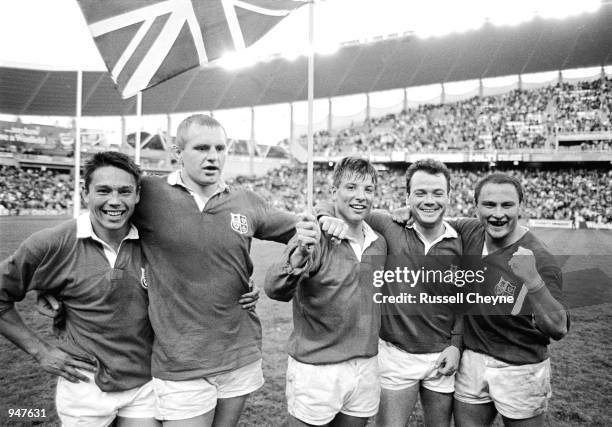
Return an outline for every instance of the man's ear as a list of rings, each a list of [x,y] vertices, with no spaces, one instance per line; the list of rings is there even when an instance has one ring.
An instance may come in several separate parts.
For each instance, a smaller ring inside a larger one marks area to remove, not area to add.
[[[176,145],[172,145],[172,147],[171,147],[173,155],[178,162],[180,163],[181,161],[181,155],[182,151],[180,147]]]
[[[142,185],[138,185],[136,189],[136,202],[137,204],[140,200],[141,186]]]
[[[81,198],[84,203],[87,208],[88,206],[88,194],[89,192],[85,185],[83,184],[80,189],[80,194]]]

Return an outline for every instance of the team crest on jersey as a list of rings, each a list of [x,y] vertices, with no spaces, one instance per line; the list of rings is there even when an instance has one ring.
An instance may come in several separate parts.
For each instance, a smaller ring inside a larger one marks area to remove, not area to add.
[[[143,268],[141,268],[141,285],[144,289],[148,289],[148,284],[146,276],[145,269]]]
[[[507,280],[502,276],[501,275],[499,282],[496,284],[495,289],[495,294],[499,296],[505,295],[506,296],[513,296],[516,288],[517,287]]]
[[[237,232],[241,234],[248,234],[248,227],[247,216],[240,214],[231,213],[231,220],[230,224],[232,229]]]

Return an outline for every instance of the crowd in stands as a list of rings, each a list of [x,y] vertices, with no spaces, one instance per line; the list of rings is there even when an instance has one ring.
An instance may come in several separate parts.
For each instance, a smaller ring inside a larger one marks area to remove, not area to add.
[[[573,220],[578,216],[584,220],[602,223],[612,223],[612,169],[577,169],[573,168],[558,170],[521,169],[502,170],[519,178],[525,189],[525,197],[522,214],[524,218],[566,220]],[[305,211],[306,195],[306,169],[285,166],[268,173],[265,177],[253,178],[240,177],[234,180],[234,184],[246,186],[264,197],[277,208],[298,212]],[[457,168],[453,168],[451,200],[448,216],[474,216],[476,211],[473,196],[473,192],[476,182],[488,171]],[[376,207],[391,210],[404,206],[406,198],[404,169],[379,170],[379,184]],[[314,200],[322,200],[330,198],[331,168],[318,168],[314,175]]]
[[[321,155],[342,155],[354,153],[370,153],[400,151],[416,152],[460,150],[516,150],[554,148],[555,135],[565,133],[612,131],[612,79],[607,77],[589,82],[565,83],[529,90],[514,90],[503,95],[476,97],[460,102],[431,105],[423,105],[394,114],[366,120],[363,124],[336,131],[318,131],[315,136],[315,151]],[[583,149],[602,149],[597,143],[579,146]],[[299,140],[305,145],[305,136]]]
[[[528,218],[566,220],[574,220],[578,215],[586,221],[612,223],[612,169],[582,169],[574,168],[550,170],[526,168],[504,170],[519,178],[525,189],[523,217]],[[45,211],[49,213],[70,213],[73,189],[69,175],[51,170],[23,169],[10,166],[0,166],[0,214],[20,215],[33,210]],[[306,172],[303,166],[284,166],[268,172],[265,176],[253,178],[239,177],[231,180],[230,184],[245,186],[255,191],[278,208],[295,212],[305,211],[306,198]],[[475,169],[452,168],[452,189],[449,216],[475,216],[473,192],[476,182],[488,171]],[[402,207],[406,199],[404,168],[390,168],[379,171],[379,183],[376,207],[391,210]],[[314,175],[314,201],[330,198],[330,184],[332,169],[328,166],[317,166]]]
[[[52,170],[46,170],[30,168],[21,168],[1,165],[0,170],[0,213],[14,215],[18,215],[33,210],[38,210],[56,214],[67,213],[69,208],[72,204],[73,187],[70,180],[70,175]]]

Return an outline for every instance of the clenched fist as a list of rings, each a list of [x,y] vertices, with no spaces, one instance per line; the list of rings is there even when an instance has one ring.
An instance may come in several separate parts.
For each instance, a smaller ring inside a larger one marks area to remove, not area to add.
[[[296,225],[296,237],[298,241],[300,250],[303,254],[308,255],[312,253],[315,244],[319,241],[321,232],[318,225],[315,217],[305,213],[299,216],[299,220]]]
[[[522,280],[529,291],[534,291],[538,289],[542,286],[542,280],[537,270],[535,257],[532,251],[523,247],[519,247],[517,251],[513,255],[508,264],[514,274]]]

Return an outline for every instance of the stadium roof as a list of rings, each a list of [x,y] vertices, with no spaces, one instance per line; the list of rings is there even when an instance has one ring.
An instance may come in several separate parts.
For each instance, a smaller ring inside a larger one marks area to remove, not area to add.
[[[486,25],[478,30],[435,38],[423,39],[409,36],[364,44],[346,45],[333,55],[317,56],[315,64],[315,98],[321,98],[463,80],[612,64],[612,4],[606,3],[596,13],[558,20],[537,19],[511,27],[497,27]],[[302,57],[293,61],[279,58],[232,72],[216,65],[188,72],[143,93],[143,114],[158,114],[225,109],[305,100],[307,95],[307,59]],[[0,67],[0,113],[18,115],[73,116],[75,111],[76,72],[39,70]],[[135,114],[136,102],[135,97],[123,101],[106,72],[84,72],[82,114],[86,116],[114,116]]]

